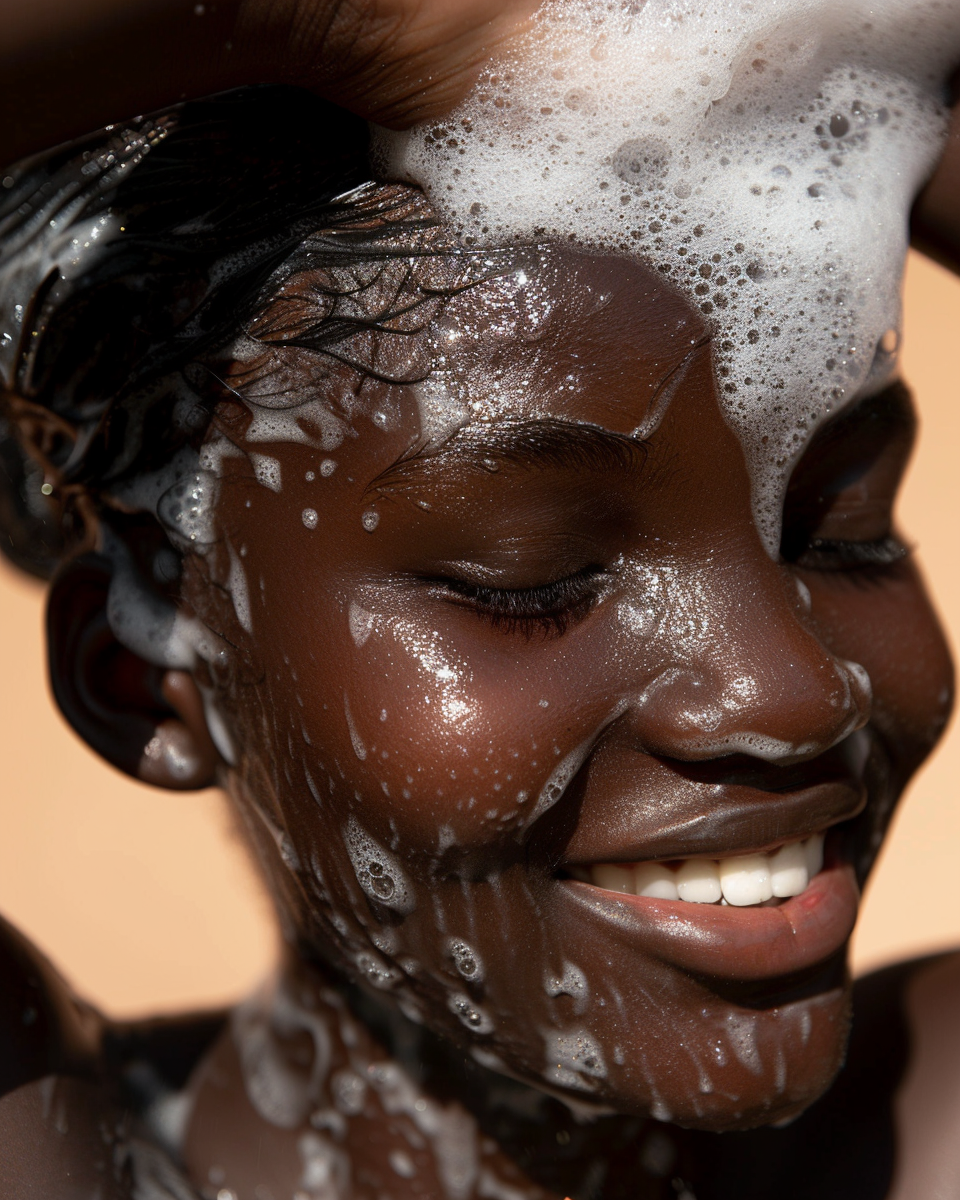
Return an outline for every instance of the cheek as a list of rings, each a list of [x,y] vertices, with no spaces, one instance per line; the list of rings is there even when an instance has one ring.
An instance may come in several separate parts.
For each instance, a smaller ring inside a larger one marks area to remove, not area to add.
[[[832,580],[806,573],[804,577],[813,594],[813,613],[825,642],[836,655],[861,663],[869,673],[873,689],[873,726],[885,740],[902,786],[937,742],[949,716],[953,698],[953,667],[944,635],[916,570],[908,564],[890,581],[877,585]]]
[[[600,642],[574,630],[555,651],[550,643],[498,643],[478,621],[476,638],[414,622],[357,593],[353,600],[319,595],[301,605],[267,603],[255,640],[271,652],[244,703],[247,756],[241,805],[290,923],[289,940],[310,941],[352,975],[394,998],[404,1013],[468,1045],[481,1064],[509,1069],[536,1084],[588,1095],[621,1109],[717,1126],[755,1118],[772,1103],[785,1115],[823,1089],[840,1053],[844,999],[836,989],[824,1002],[757,1017],[636,948],[611,939],[579,913],[525,828],[575,774],[617,707]]]
[[[444,855],[446,864],[517,840],[560,796],[609,725],[642,689],[669,665],[703,656],[713,624],[700,591],[679,588],[668,572],[645,572],[629,582],[638,603],[609,604],[596,618],[568,628],[561,640],[534,630],[528,641],[521,633],[498,630],[476,616],[443,604],[428,610],[363,585],[328,609],[324,661],[319,667],[326,708],[310,731],[313,742],[340,746],[340,763],[374,820],[387,813],[407,852]]]
[[[407,852],[429,858],[442,856],[446,865],[512,843],[536,816],[550,794],[579,766],[578,748],[602,723],[609,700],[600,689],[592,700],[571,687],[569,655],[555,655],[543,646],[519,646],[504,637],[503,645],[477,622],[476,630],[456,628],[451,632],[385,610],[369,600],[350,602],[341,620],[345,637],[331,639],[340,649],[327,663],[327,709],[315,723],[305,717],[312,741],[338,745],[340,764],[375,828],[391,827]]]

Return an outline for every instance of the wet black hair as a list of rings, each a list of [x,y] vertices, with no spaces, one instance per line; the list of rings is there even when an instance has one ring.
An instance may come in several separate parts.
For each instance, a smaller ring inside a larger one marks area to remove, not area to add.
[[[168,462],[183,445],[203,440],[212,405],[204,363],[243,333],[263,303],[265,289],[318,253],[322,259],[397,257],[397,227],[437,222],[407,213],[391,222],[397,191],[373,186],[365,123],[304,91],[273,86],[242,89],[113,127],[9,169],[0,196],[0,549],[13,563],[37,575],[48,577],[78,538],[82,522],[69,503],[71,490],[89,495]],[[338,319],[291,332],[287,339],[319,350],[355,333],[357,323]]]

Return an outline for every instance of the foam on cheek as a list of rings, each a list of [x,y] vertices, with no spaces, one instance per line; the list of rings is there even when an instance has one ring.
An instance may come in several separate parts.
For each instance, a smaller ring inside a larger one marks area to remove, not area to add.
[[[496,65],[449,120],[403,133],[377,131],[384,170],[421,186],[467,244],[478,246],[552,237],[635,255],[666,274],[713,323],[723,411],[743,442],[753,480],[755,520],[771,554],[777,549],[783,488],[790,469],[818,423],[856,395],[881,386],[894,370],[900,318],[899,285],[906,245],[906,219],[912,197],[933,165],[945,132],[944,78],[960,53],[960,8],[942,0],[759,0],[749,5],[730,0],[651,0],[640,6],[593,0],[554,0],[510,59]]]
[[[590,993],[589,985],[585,973],[575,964],[565,960],[561,975],[548,975],[544,981],[544,988],[548,996],[555,998],[562,996],[570,997],[573,1001],[574,1011],[579,1014],[586,1008]]]
[[[545,782],[533,806],[524,819],[524,828],[528,828],[554,805],[561,798],[570,782],[577,774],[598,741],[601,734],[624,710],[623,703],[617,705],[611,714],[604,720],[603,724],[586,739],[561,759]]]
[[[581,1091],[594,1091],[597,1085],[596,1081],[606,1078],[607,1070],[602,1050],[596,1039],[585,1028],[560,1032],[549,1031],[544,1034],[546,1063],[544,1077],[551,1083]]]
[[[376,903],[403,915],[412,912],[416,906],[416,898],[413,888],[397,858],[376,841],[351,817],[343,828],[343,839],[360,886],[368,897]]]

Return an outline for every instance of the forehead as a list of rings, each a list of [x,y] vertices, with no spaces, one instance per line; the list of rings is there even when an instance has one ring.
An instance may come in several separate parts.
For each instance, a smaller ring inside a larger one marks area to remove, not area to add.
[[[231,382],[249,403],[274,408],[321,401],[352,414],[370,407],[413,409],[423,444],[439,441],[467,424],[549,418],[594,424],[622,434],[638,433],[682,378],[686,364],[709,337],[704,318],[657,272],[633,260],[554,246],[518,247],[496,252],[450,251],[449,244],[435,253],[398,254],[300,272],[291,278],[250,329],[258,348],[231,368]]]
[[[655,272],[623,258],[553,249],[538,261],[457,299],[446,316],[452,353],[437,373],[437,380],[481,419],[547,417],[592,423],[623,434],[641,430],[658,397],[672,382],[706,336],[702,317]]]

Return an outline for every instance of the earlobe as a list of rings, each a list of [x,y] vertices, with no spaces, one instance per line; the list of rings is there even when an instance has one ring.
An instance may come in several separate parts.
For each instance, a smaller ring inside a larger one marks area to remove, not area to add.
[[[200,691],[189,672],[152,664],[120,643],[109,625],[107,606],[113,566],[104,555],[88,554],[65,563],[53,581],[47,607],[48,664],[53,695],[69,724],[98,754],[120,770],[144,782],[177,790],[202,788],[214,784],[220,759],[208,732]]]

